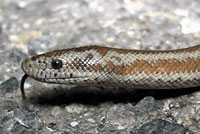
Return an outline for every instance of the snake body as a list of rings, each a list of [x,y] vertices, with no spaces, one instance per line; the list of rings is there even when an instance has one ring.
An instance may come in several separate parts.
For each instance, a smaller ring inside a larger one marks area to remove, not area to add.
[[[23,61],[22,68],[26,75],[38,81],[48,83],[68,84],[72,85],[89,86],[116,86],[121,87],[142,88],[161,89],[182,88],[195,87],[200,85],[200,45],[182,49],[172,50],[159,51],[147,50],[136,50],[120,49],[108,47],[96,46],[86,46],[74,48],[60,50],[56,50],[39,55],[34,56]]]

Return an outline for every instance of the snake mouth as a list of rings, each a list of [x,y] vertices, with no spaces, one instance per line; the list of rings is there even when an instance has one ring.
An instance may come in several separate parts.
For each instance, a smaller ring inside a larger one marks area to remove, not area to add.
[[[89,77],[75,77],[73,78],[67,77],[63,78],[34,78],[37,80],[42,82],[53,83],[64,83],[73,84],[75,82],[80,81],[78,82],[82,81],[85,81],[89,79]],[[29,77],[27,74],[24,74],[24,75],[21,80],[20,87],[21,92],[22,96],[22,99],[26,100],[24,99],[26,99],[26,95],[24,89],[25,80]]]
[[[80,81],[78,82],[83,81],[85,81],[89,79],[89,77],[87,76],[85,77],[76,77],[70,78],[72,77],[57,78],[33,78],[35,79],[42,82],[53,83],[64,83],[73,84],[75,82]],[[21,92],[22,96],[22,99],[26,99],[26,95],[24,89],[25,80],[30,76],[28,74],[24,74],[24,75],[21,80],[20,87]]]
[[[87,74],[85,73],[81,73],[83,74],[76,72],[72,72],[74,73],[52,73],[54,74],[48,73],[44,74],[41,76],[35,77],[31,77],[39,81],[45,82],[49,82],[51,83],[55,82],[56,83],[60,83],[60,81],[64,82],[64,84],[66,80],[66,82],[69,81],[82,81],[86,80],[91,79],[92,75],[88,73]]]
[[[63,77],[65,78],[62,77],[60,78],[36,78],[36,80],[47,83],[53,83],[57,84],[55,83],[62,84],[75,84],[75,82],[81,82],[89,80],[90,77],[71,77],[73,78],[69,77]]]

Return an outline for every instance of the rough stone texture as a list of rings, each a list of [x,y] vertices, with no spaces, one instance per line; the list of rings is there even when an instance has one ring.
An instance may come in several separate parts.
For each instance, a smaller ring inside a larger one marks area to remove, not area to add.
[[[164,120],[158,119],[154,119],[154,120],[145,124],[138,129],[132,131],[131,134],[185,134],[186,132],[185,128],[183,126],[176,124],[170,123]]]
[[[51,133],[60,134],[95,134],[99,133],[104,134],[115,134],[148,133],[148,130],[152,130],[156,133],[162,132],[196,134],[200,134],[200,93],[198,88],[173,90],[138,90],[122,89],[106,87],[99,88],[91,87],[78,87],[63,85],[54,85],[44,84],[28,79],[25,85],[26,92],[29,99],[25,101],[22,100],[19,88],[19,82],[23,74],[20,64],[22,60],[30,56],[51,50],[93,44],[123,48],[140,49],[172,49],[188,47],[200,43],[200,23],[199,13],[200,1],[190,0],[104,0],[5,0],[1,0],[0,5],[0,93],[0,133],[7,134],[40,133],[47,134]]]

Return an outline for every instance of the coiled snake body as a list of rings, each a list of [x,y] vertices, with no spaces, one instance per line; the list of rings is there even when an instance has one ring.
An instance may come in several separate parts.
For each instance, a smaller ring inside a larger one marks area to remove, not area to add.
[[[25,75],[22,81],[22,94],[23,92],[23,85],[25,80],[28,76],[38,81],[49,83],[69,84],[73,85],[90,86],[116,86],[121,87],[144,88],[160,89],[167,88],[185,88],[199,86],[200,84],[200,45],[196,46],[182,49],[161,51],[143,50],[133,50],[112,48],[108,47],[96,46],[86,46],[75,48],[61,50],[57,50],[45,53],[40,55],[34,56],[23,61],[22,68],[25,73]]]

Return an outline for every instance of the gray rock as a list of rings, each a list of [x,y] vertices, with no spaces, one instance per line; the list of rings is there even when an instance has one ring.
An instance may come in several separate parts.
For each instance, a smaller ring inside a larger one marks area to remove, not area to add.
[[[135,107],[142,109],[145,111],[151,112],[149,111],[151,111],[155,108],[156,104],[155,99],[153,97],[149,96],[147,97],[146,97],[140,101],[139,101]]]
[[[20,131],[20,132],[23,130],[19,129],[18,128],[20,127],[24,129],[25,130],[29,129],[36,130],[41,130],[43,126],[43,123],[36,113],[33,111],[28,111],[24,109],[18,109],[18,108],[14,110],[14,119],[16,122],[13,127],[12,129],[15,133],[15,131]]]
[[[3,96],[5,96],[6,93],[10,93],[18,89],[19,85],[19,81],[14,77],[12,77],[2,83],[0,86],[1,91]]]
[[[135,130],[131,131],[131,134],[185,134],[186,132],[186,128],[185,128],[181,125],[175,123],[171,123],[167,121],[160,119],[155,119],[150,122],[146,123],[139,128],[140,129],[133,129]]]

